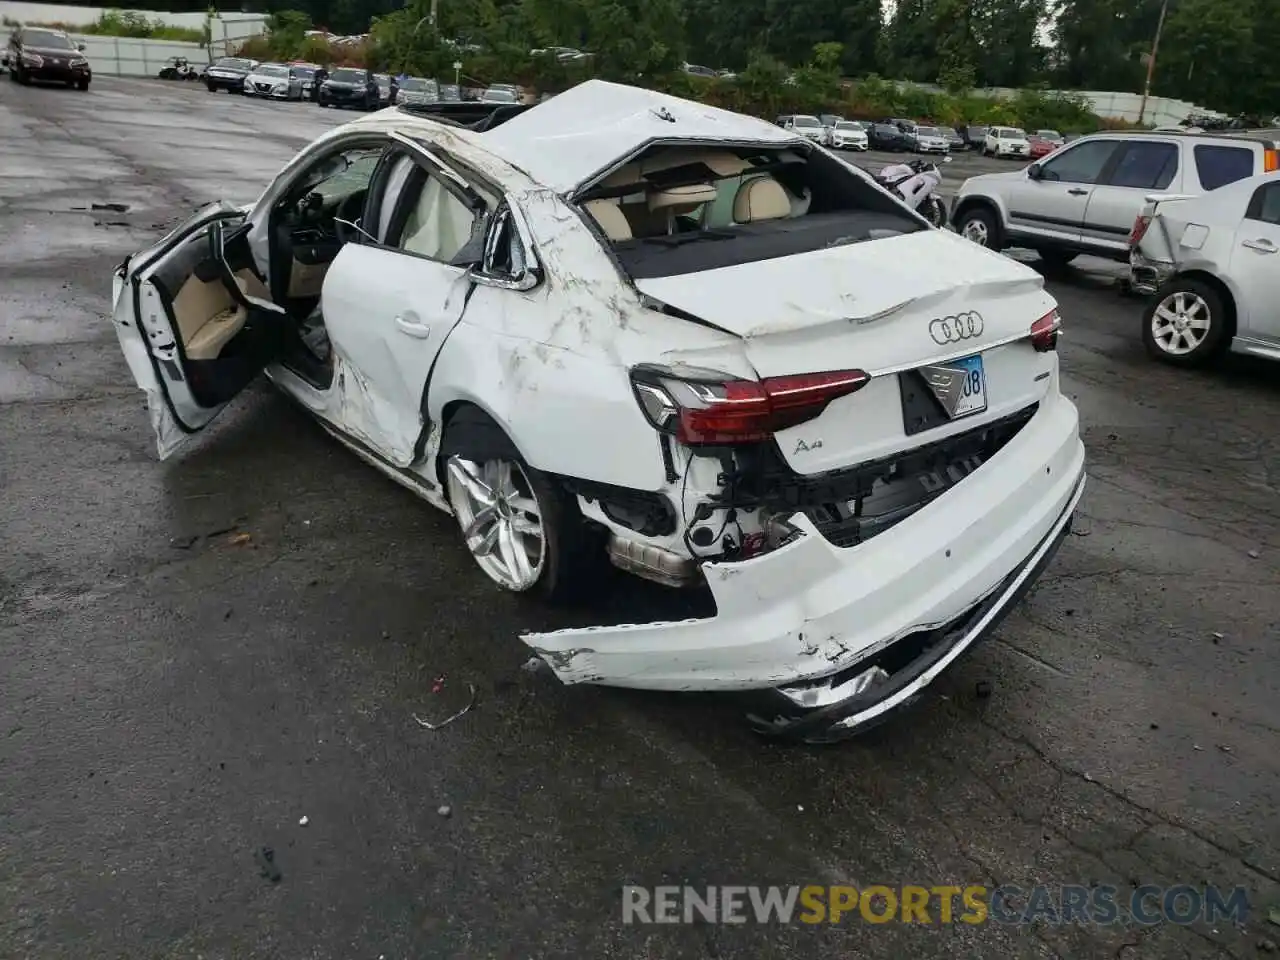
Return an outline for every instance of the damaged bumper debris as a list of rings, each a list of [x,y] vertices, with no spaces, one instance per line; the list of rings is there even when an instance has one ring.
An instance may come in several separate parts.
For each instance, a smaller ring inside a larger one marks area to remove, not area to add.
[[[992,628],[1031,585],[1067,533],[1085,484],[1084,457],[1074,408],[1062,398],[1042,404],[1030,424],[984,465],[985,483],[964,483],[870,541],[845,548],[830,542],[803,511],[789,517],[796,535],[773,551],[741,561],[702,565],[718,611],[714,618],[567,630],[522,637],[565,684],[588,683],[657,690],[750,693],[757,704],[751,720],[760,731],[817,743],[856,734],[917,699],[946,668]]]

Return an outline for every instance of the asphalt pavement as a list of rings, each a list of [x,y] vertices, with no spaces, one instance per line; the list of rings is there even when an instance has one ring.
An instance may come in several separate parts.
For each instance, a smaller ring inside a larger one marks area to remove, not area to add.
[[[0,958],[58,958],[809,957],[1251,957],[1280,939],[1267,911],[1280,905],[1280,667],[1275,656],[1280,607],[1280,381],[1273,367],[1235,361],[1190,374],[1149,363],[1139,341],[1140,304],[1117,290],[1115,269],[1087,263],[1047,279],[1064,312],[1063,383],[1080,408],[1092,475],[1078,525],[1047,574],[1000,630],[939,683],[936,696],[861,739],[831,748],[784,748],[755,738],[735,708],[716,699],[560,687],[526,671],[521,630],[679,610],[662,591],[624,580],[589,608],[555,612],[496,592],[463,551],[451,521],[354,458],[267,386],[252,388],[183,455],[162,464],[108,319],[111,268],[201,203],[223,196],[250,201],[299,146],[344,116],[306,104],[267,104],[178,84],[98,78],[88,93],[0,84]],[[854,918],[838,926],[624,926],[619,892],[625,884],[1032,884],[1246,886],[1253,906],[1247,922],[1142,927],[870,924]],[[476,687],[475,709],[440,731],[418,724],[456,712]],[[949,166],[948,177],[1005,166],[968,157]]]

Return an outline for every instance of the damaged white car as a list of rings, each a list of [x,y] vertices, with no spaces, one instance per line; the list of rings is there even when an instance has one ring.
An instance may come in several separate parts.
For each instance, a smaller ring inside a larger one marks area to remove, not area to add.
[[[113,322],[134,376],[145,391],[162,458],[203,427],[261,370],[360,456],[457,518],[462,540],[483,572],[502,588],[558,596],[581,586],[605,562],[667,585],[709,590],[717,612],[703,619],[566,630],[522,637],[563,681],[654,689],[759,692],[758,727],[814,741],[851,734],[911,700],[995,623],[1040,572],[1067,531],[1085,482],[1076,408],[1058,389],[1058,308],[1035,271],[927,224],[876,184],[792,130],[653,92],[593,80],[536,106],[459,104],[385,110],[330,131],[301,152],[250,207],[215,204],[118,268]]]

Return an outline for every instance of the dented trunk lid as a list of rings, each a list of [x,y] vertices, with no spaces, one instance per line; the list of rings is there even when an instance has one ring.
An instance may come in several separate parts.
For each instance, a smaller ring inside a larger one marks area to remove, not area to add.
[[[931,230],[684,275],[635,281],[641,293],[741,337],[746,358],[761,377],[850,369],[867,371],[873,380],[855,394],[833,401],[819,418],[778,435],[780,450],[793,468],[806,474],[835,469],[918,446],[1005,416],[1036,402],[1047,390],[1055,355],[1034,352],[1027,340],[1032,324],[1057,306],[1032,269],[947,232]],[[945,416],[926,430],[910,427],[904,405],[904,387],[922,386],[906,372],[959,362],[980,355],[985,379],[985,408],[953,417]]]

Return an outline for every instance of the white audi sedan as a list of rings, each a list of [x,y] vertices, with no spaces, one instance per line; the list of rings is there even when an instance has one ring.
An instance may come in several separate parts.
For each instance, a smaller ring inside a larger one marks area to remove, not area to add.
[[[302,151],[251,205],[213,204],[116,270],[113,321],[133,375],[146,394],[161,458],[171,455],[261,371],[359,456],[458,520],[460,542],[498,588],[557,597],[586,588],[604,563],[668,585],[709,591],[717,612],[706,618],[565,630],[522,637],[563,681],[666,690],[755,691],[759,729],[815,742],[851,734],[910,701],[999,620],[1043,568],[1067,531],[1085,481],[1076,409],[1058,388],[1058,308],[1034,270],[929,225],[875,183],[793,130],[643,89],[590,81],[537,105],[452,105],[387,109],[330,131]]]

